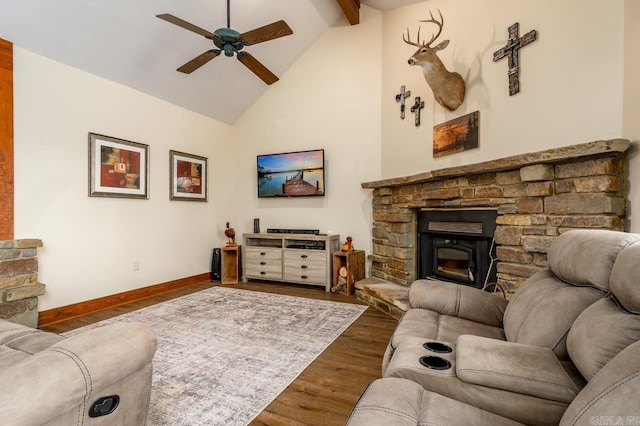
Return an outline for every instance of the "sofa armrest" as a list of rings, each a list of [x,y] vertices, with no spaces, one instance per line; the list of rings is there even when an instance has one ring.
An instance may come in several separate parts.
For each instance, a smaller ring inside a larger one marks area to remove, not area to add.
[[[0,399],[0,411],[5,419],[10,419],[13,424],[43,424],[78,406],[84,417],[93,401],[102,396],[101,392],[114,384],[143,369],[150,367],[157,345],[157,339],[153,331],[147,326],[141,323],[116,323],[67,338],[40,352],[18,362],[0,373],[0,381],[4,390]],[[123,393],[129,390],[124,388]]]
[[[432,279],[423,279],[413,282],[409,290],[409,303],[412,308],[420,308],[435,311],[441,314],[457,317],[496,327],[502,327],[504,312],[509,300],[475,288]]]
[[[477,336],[463,335],[457,339],[456,354],[456,374],[459,379],[465,382],[568,404],[576,397],[581,388],[571,378],[551,349],[497,340]]]

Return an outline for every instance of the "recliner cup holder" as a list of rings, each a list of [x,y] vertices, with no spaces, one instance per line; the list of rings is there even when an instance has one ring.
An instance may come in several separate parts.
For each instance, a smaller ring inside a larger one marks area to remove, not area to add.
[[[430,369],[439,370],[446,370],[451,368],[451,363],[447,360],[443,358],[435,356],[422,356],[419,360],[422,365]]]
[[[453,349],[449,346],[443,343],[431,341],[430,341],[423,344],[423,347],[426,349],[436,353],[451,353]]]

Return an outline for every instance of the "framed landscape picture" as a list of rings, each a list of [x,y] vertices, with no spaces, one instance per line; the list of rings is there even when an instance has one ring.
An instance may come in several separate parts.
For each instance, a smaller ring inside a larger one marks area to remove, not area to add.
[[[478,147],[479,139],[479,110],[434,126],[433,137],[433,155],[435,158],[464,151],[470,149]]]
[[[149,199],[149,146],[144,144],[129,141],[99,134],[89,133],[89,197],[111,197]]]
[[[170,150],[170,200],[199,201],[208,201],[207,173],[208,174],[207,158],[195,155]]]

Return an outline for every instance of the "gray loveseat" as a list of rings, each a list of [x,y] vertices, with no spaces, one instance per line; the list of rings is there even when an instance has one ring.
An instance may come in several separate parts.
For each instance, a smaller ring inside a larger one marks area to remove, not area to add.
[[[65,425],[145,425],[151,392],[152,360],[157,347],[157,338],[150,328],[141,323],[120,323],[98,328],[67,338],[9,322],[0,319],[0,413],[2,425]]]
[[[383,365],[383,379],[373,383],[363,395],[352,414],[348,425],[405,424],[585,424],[600,421],[597,417],[615,415],[640,421],[638,398],[640,391],[640,348],[637,343],[640,339],[640,235],[609,231],[581,231],[568,231],[558,238],[549,252],[549,268],[531,277],[516,293],[510,302],[472,288],[431,280],[422,280],[413,284],[410,293],[411,308],[403,318],[390,342]]]

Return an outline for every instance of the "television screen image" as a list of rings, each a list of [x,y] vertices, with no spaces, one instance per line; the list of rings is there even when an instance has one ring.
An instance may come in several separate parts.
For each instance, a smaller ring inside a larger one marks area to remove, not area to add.
[[[271,197],[325,196],[324,149],[313,150],[274,154],[262,155],[257,156],[258,198]]]

